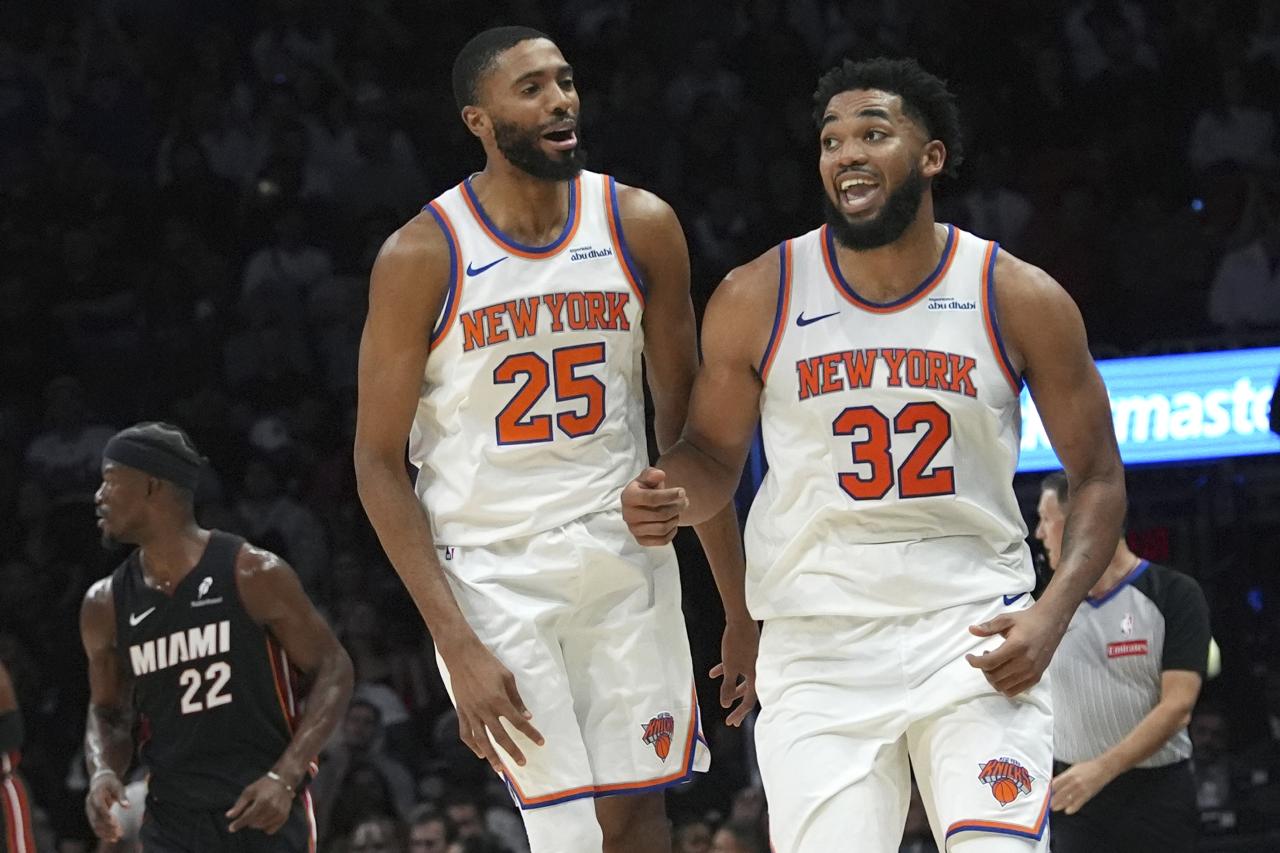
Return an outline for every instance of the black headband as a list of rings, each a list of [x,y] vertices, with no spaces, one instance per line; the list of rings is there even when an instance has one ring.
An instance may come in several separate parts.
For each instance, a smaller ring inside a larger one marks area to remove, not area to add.
[[[104,459],[134,468],[153,476],[170,482],[184,489],[194,492],[198,482],[202,460],[177,453],[168,447],[152,443],[134,436],[118,434],[109,441],[103,453]]]

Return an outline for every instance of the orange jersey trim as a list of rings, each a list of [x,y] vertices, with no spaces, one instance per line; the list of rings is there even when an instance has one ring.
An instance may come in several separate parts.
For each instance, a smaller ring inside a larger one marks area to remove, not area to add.
[[[920,301],[945,277],[954,258],[959,240],[954,226],[948,225],[948,236],[938,263],[933,272],[912,291],[900,299],[884,304],[875,303],[862,298],[844,278],[835,256],[834,238],[827,225],[821,227],[820,239],[824,263],[831,281],[841,296],[852,305],[869,313],[882,314],[894,313],[910,307]]]
[[[487,215],[471,187],[470,179],[464,180],[460,186],[460,194],[475,220],[484,232],[500,249],[520,257],[533,260],[549,258],[559,253],[570,244],[582,219],[581,212],[582,202],[581,179],[579,175],[570,184],[570,198],[568,219],[562,232],[552,243],[539,247],[527,246],[513,240],[502,233]]]
[[[994,266],[999,246],[996,242],[989,242],[982,262],[982,278],[980,284],[981,307],[986,334],[996,360],[1015,395],[1021,393],[1021,382],[1007,356],[999,330],[998,318],[996,318],[994,300]]]
[[[426,206],[443,230],[449,246],[451,278],[446,296],[446,302],[443,309],[443,315],[436,327],[432,332],[429,350],[434,350],[446,337],[456,320],[462,296],[464,273],[460,247],[456,232],[448,214],[433,200]]]
[[[645,305],[645,289],[641,282],[639,272],[635,265],[622,231],[621,220],[616,183],[612,176],[606,176],[604,182],[604,204],[611,240],[615,253],[615,257],[624,274],[642,309]]]
[[[780,347],[788,321],[790,304],[792,272],[792,254],[790,241],[785,241],[779,245],[779,272],[778,297],[774,323],[765,351],[760,363],[759,372],[762,383],[766,381],[770,369]]]

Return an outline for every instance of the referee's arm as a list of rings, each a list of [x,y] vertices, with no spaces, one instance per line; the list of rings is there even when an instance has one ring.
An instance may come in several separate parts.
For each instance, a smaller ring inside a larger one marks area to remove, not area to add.
[[[1113,747],[1092,760],[1076,763],[1052,781],[1052,810],[1074,814],[1112,780],[1150,756],[1188,724],[1200,691],[1208,659],[1208,650],[1211,636],[1207,603],[1198,585],[1187,576],[1173,575],[1177,580],[1172,584],[1165,602],[1166,633],[1162,655],[1161,698],[1157,703],[1129,734]]]

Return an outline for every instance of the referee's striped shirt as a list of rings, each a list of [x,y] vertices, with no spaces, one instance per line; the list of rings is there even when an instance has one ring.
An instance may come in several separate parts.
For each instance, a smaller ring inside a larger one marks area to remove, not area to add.
[[[1204,676],[1211,637],[1207,604],[1199,585],[1189,576],[1144,560],[1110,592],[1099,598],[1087,598],[1077,610],[1050,666],[1054,714],[1054,751],[1057,761],[1073,764],[1095,758],[1124,739],[1154,707],[1161,697],[1161,676],[1164,670],[1189,670]],[[1165,766],[1191,757],[1191,744],[1185,727],[1137,767],[1148,768]]]

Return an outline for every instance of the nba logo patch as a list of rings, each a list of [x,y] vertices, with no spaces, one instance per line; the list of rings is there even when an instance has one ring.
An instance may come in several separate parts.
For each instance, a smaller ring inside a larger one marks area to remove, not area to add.
[[[1029,794],[1034,779],[1020,763],[1007,757],[988,760],[982,765],[978,775],[978,781],[991,787],[993,797],[1004,807],[1021,795]]]
[[[213,581],[212,577],[205,577],[201,582],[198,588],[197,597],[199,599],[203,598],[211,588]]]
[[[665,763],[669,754],[674,728],[674,720],[671,714],[664,712],[652,718],[648,723],[643,726],[644,731],[642,738],[644,743],[653,746],[658,757]]]
[[[1121,622],[1120,628],[1123,636],[1130,636],[1134,629],[1134,618],[1132,613],[1126,613]]]
[[[444,550],[444,558],[446,561],[450,561],[454,559],[455,554],[455,550],[454,546],[446,546]]]

